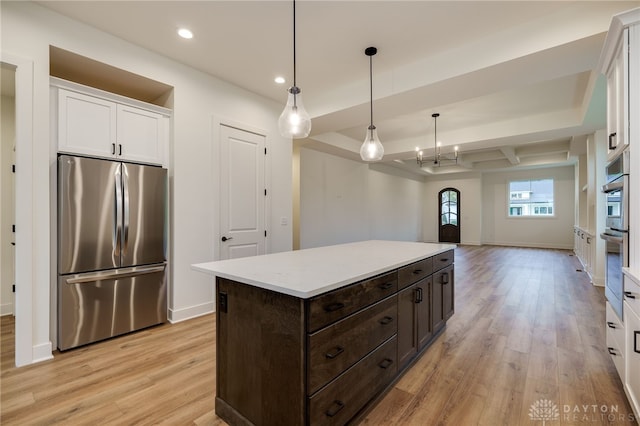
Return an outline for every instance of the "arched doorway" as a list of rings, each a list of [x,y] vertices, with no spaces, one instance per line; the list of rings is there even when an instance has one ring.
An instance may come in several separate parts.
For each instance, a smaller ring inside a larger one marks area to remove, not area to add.
[[[460,243],[460,219],[459,215],[460,209],[460,191],[454,188],[445,188],[438,193],[439,216],[439,224],[438,228],[439,242]]]

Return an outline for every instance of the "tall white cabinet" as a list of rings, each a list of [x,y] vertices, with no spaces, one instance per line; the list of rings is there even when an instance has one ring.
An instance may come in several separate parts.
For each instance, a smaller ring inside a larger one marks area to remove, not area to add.
[[[616,157],[623,149],[628,148],[630,153],[629,187],[626,192],[630,195],[629,200],[629,267],[624,269],[624,296],[622,321],[610,324],[619,318],[615,315],[611,316],[607,305],[607,343],[613,342],[618,346],[613,351],[609,345],[609,350],[622,380],[625,392],[634,410],[636,419],[640,419],[640,197],[634,196],[640,192],[640,7],[613,17],[601,56],[601,72],[607,76],[607,142],[608,160]]]
[[[52,79],[52,99],[57,99],[56,104],[57,118],[55,122],[57,129],[56,134],[58,153],[78,154],[93,157],[116,159],[132,162],[168,166],[168,141],[170,117],[170,110],[157,106],[57,79]]]

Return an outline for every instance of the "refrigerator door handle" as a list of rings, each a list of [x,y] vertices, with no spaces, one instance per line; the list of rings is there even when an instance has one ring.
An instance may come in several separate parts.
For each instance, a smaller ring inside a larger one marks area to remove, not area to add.
[[[86,283],[107,280],[115,280],[135,276],[148,274],[152,273],[161,272],[165,269],[165,264],[160,265],[137,267],[119,269],[114,271],[106,271],[72,275],[65,279],[66,284],[73,284]]]
[[[123,162],[122,166],[123,174],[123,203],[124,207],[123,211],[124,231],[124,237],[122,254],[125,255],[127,252],[128,246],[129,224],[130,223],[129,219],[130,211],[129,207],[130,203],[129,192],[129,177],[126,165]]]
[[[115,225],[113,242],[114,250],[114,256],[117,260],[116,264],[120,265],[120,260],[122,244],[122,178],[121,169],[119,166],[116,170],[114,178],[115,178]]]

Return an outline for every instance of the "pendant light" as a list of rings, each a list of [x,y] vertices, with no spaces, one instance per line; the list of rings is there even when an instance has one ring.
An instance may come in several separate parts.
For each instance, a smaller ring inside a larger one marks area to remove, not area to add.
[[[373,106],[372,83],[372,56],[377,53],[377,48],[373,47],[369,47],[365,49],[365,54],[369,56],[370,66],[370,124],[367,130],[366,136],[360,150],[360,155],[362,160],[371,162],[374,161],[380,161],[383,157],[384,153],[384,149],[378,137],[376,128],[373,124]]]
[[[288,90],[288,96],[287,103],[278,121],[279,130],[282,136],[294,138],[304,138],[309,135],[311,128],[311,120],[303,105],[301,95],[301,90],[296,84],[296,28],[295,24],[296,20],[296,2],[293,0],[293,84]]]

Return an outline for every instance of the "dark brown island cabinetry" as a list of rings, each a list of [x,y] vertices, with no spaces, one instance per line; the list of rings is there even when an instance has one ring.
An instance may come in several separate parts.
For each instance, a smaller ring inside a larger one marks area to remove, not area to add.
[[[216,414],[232,425],[342,425],[357,422],[442,331],[446,321],[453,313],[454,297],[453,250],[447,250],[406,265],[396,266],[375,276],[308,298],[299,297],[221,277],[216,278],[217,300],[217,380]]]

